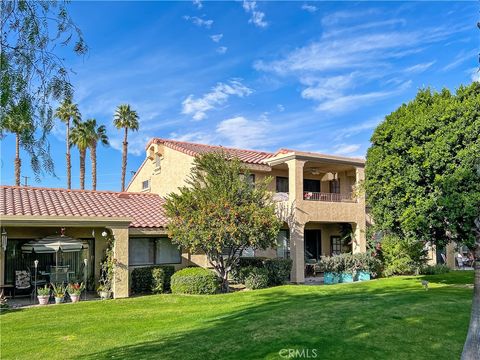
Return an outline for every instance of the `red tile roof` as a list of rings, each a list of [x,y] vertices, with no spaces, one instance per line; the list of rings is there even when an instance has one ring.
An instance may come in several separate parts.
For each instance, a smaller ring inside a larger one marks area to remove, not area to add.
[[[273,157],[274,153],[252,150],[247,150],[227,147],[201,144],[166,139],[154,138],[148,143],[147,148],[152,144],[150,143],[162,144],[168,147],[191,156],[195,156],[214,151],[223,151],[232,156],[238,157],[242,162],[252,164],[260,164],[264,165],[263,160]]]
[[[0,215],[49,216],[55,217],[60,216],[90,216],[110,218],[115,217],[125,217],[133,219],[129,227],[144,228],[155,228],[166,227],[167,221],[163,207],[164,199],[158,195],[149,193],[125,193],[106,191],[72,190],[47,188],[10,186],[0,186]]]

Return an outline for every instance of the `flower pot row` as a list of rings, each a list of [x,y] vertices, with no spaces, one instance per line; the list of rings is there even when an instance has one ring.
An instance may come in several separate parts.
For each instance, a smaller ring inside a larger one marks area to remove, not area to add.
[[[356,281],[365,281],[370,280],[371,277],[370,272],[364,271],[356,271],[355,273],[351,273],[343,272],[339,273],[327,272],[324,273],[324,284],[350,283]]]
[[[47,305],[49,302],[50,296],[53,295],[55,299],[55,304],[59,304],[64,302],[65,296],[68,292],[72,303],[79,302],[81,293],[85,288],[83,284],[73,283],[75,284],[68,284],[66,287],[62,284],[54,284],[46,285],[42,288],[37,288],[37,297],[40,305]]]

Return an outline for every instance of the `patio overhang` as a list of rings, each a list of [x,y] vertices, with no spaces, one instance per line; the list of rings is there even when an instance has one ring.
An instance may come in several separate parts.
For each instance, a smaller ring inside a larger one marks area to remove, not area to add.
[[[277,153],[274,157],[265,160],[265,163],[270,166],[274,166],[283,164],[290,160],[297,160],[315,162],[323,163],[328,164],[337,164],[348,165],[356,167],[365,167],[365,160],[361,158],[346,157],[342,156],[329,155],[317,153],[304,152],[296,151],[285,151]]]
[[[128,227],[132,221],[132,218],[122,217],[75,216],[42,216],[20,215],[2,215],[0,222],[2,227],[18,227],[22,226],[37,227],[48,227],[52,226],[71,227]]]

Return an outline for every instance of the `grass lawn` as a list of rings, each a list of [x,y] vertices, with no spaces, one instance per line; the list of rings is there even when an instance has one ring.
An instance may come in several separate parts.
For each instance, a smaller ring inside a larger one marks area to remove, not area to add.
[[[69,358],[92,359],[264,359],[278,359],[280,349],[316,349],[318,359],[459,359],[468,326],[472,293],[473,271],[461,271],[442,275],[421,277],[430,281],[430,291],[423,290],[419,277],[400,277],[360,283],[325,286],[299,286],[291,285],[261,290],[210,296],[155,295],[119,300],[87,302],[75,304],[52,305],[8,312],[1,315],[1,359],[65,359]]]

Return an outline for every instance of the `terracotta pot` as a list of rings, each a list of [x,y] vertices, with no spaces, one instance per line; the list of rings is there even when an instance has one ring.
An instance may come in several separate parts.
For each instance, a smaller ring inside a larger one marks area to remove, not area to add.
[[[51,296],[47,295],[38,295],[37,297],[40,305],[47,305],[49,301],[49,297]]]
[[[59,304],[63,302],[63,297],[59,297],[55,296],[55,304]]]
[[[71,294],[70,296],[72,304],[73,303],[79,302],[80,298],[80,295],[73,295]]]

